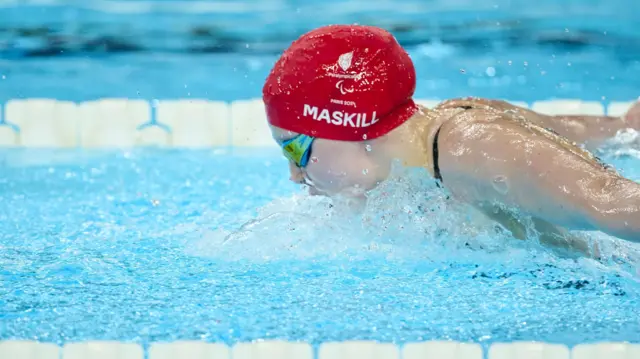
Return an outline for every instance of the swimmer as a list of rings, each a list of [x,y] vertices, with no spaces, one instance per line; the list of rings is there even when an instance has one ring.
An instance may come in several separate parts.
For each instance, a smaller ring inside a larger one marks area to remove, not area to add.
[[[548,116],[501,101],[471,98],[448,100],[431,109],[414,104],[413,98],[416,82],[416,73],[410,57],[389,32],[374,26],[333,25],[319,28],[304,34],[287,49],[275,64],[262,88],[265,109],[274,140],[279,144],[290,163],[291,180],[308,185],[312,194],[329,196],[342,195],[361,197],[389,177],[392,163],[397,160],[407,167],[421,167],[426,169],[440,187],[444,187],[452,197],[473,206],[511,230],[515,237],[523,239],[523,232],[509,213],[514,209],[533,218],[541,239],[553,245],[566,246],[588,252],[584,243],[576,243],[566,230],[600,231],[633,242],[640,242],[640,184],[623,177],[575,142],[595,148],[624,128],[640,129],[640,107],[637,103],[624,117],[590,116]]]

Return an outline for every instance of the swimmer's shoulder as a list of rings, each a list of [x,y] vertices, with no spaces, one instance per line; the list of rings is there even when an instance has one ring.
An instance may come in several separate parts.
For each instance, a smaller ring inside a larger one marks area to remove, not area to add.
[[[473,99],[461,98],[457,99],[446,100],[440,103],[433,108],[428,110],[428,114],[431,130],[427,133],[434,133],[446,123],[451,122],[460,122],[471,123],[477,121],[485,121],[495,117],[496,110],[482,99]]]
[[[543,140],[549,141],[580,157],[584,160],[607,170],[613,170],[596,156],[587,150],[578,146],[549,128],[543,127],[536,121],[532,121],[530,116],[537,114],[522,109],[503,101],[490,100],[475,98],[463,98],[444,101],[433,109],[439,118],[442,126],[446,126],[450,130],[455,128],[459,132],[467,132],[469,127],[481,123],[490,123],[503,131],[516,131],[528,136],[532,143],[537,143]],[[495,145],[502,146],[502,144],[498,143]]]

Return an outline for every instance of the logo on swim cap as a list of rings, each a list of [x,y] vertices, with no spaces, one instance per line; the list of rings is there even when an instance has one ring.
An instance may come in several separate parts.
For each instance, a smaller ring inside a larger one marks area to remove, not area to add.
[[[338,60],[338,64],[343,71],[347,71],[350,67],[352,63],[353,53],[353,51],[351,52],[340,55]]]

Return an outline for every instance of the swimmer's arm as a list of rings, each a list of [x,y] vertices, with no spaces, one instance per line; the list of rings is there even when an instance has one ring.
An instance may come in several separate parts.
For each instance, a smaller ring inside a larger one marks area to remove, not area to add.
[[[627,123],[623,117],[583,115],[559,115],[553,116],[536,113],[530,110],[524,110],[526,118],[544,127],[549,128],[561,135],[574,142],[582,143],[593,149],[597,148],[616,135],[619,131],[634,127]]]
[[[587,230],[599,230],[629,241],[640,242],[640,185],[617,175],[583,159],[547,138],[532,135],[512,121],[494,118],[482,110],[468,110],[464,118],[453,119],[444,124],[440,133],[440,168],[445,186],[455,195],[466,201],[482,206],[488,204],[500,203],[518,208],[525,213],[568,229]]]
[[[541,126],[552,130],[565,137],[571,141],[584,144],[593,149],[597,148],[616,135],[617,132],[624,129],[637,127],[633,121],[626,121],[627,116],[615,117],[611,116],[575,115],[547,115],[536,112],[529,109],[514,105],[505,101],[479,98],[470,98],[466,99],[458,99],[447,101],[440,105],[444,108],[453,106],[457,106],[463,103],[488,106],[505,111],[512,111],[523,116],[528,120]]]

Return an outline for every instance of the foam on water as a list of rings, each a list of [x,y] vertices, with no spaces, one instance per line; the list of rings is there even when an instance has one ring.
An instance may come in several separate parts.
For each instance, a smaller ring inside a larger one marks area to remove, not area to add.
[[[622,158],[627,157],[635,159],[640,159],[640,132],[631,129],[627,129],[617,133],[615,137],[608,141],[600,148],[600,152],[609,157],[613,157]],[[637,181],[637,178],[631,178]]]
[[[189,254],[228,261],[246,260],[261,261],[313,258],[336,258],[347,257],[353,260],[374,256],[391,260],[455,261],[461,258],[486,261],[534,261],[540,264],[581,256],[577,251],[567,252],[541,245],[530,219],[524,216],[517,217],[525,225],[529,239],[525,241],[514,238],[509,231],[492,221],[472,207],[451,199],[446,190],[437,187],[426,171],[403,169],[396,166],[393,177],[368,194],[367,204],[356,208],[348,200],[311,196],[301,193],[275,199],[258,210],[257,216],[249,218],[234,228],[217,229],[200,234],[189,245],[187,250]],[[595,244],[601,254],[597,266],[622,266],[618,269],[633,276],[634,268],[640,261],[640,246],[618,240],[601,233],[574,231],[574,235],[584,239],[592,249]],[[631,146],[619,144],[616,154]],[[621,143],[628,134],[623,134],[616,142]]]

